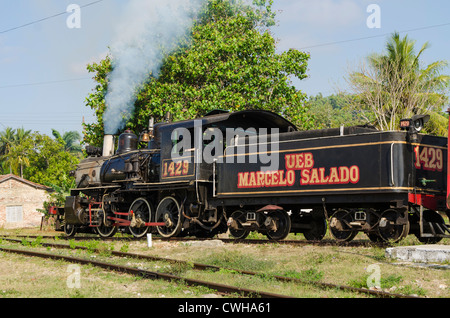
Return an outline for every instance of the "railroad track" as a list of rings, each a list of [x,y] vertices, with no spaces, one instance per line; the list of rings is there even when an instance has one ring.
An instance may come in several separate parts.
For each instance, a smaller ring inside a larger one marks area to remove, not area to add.
[[[263,292],[248,289],[244,289],[226,285],[183,278],[168,274],[152,272],[133,268],[126,266],[122,266],[89,260],[51,254],[28,251],[8,249],[0,248],[0,250],[15,253],[19,253],[27,255],[66,260],[72,262],[94,265],[109,269],[136,275],[147,278],[171,280],[181,280],[185,282],[189,285],[196,285],[205,286],[223,293],[229,294],[237,293],[247,297],[278,298],[289,298],[289,296]],[[270,275],[270,277],[279,281],[288,282],[304,285],[312,285],[319,288],[332,289],[337,289],[350,292],[364,294],[380,298],[419,298],[421,297],[400,294],[396,294],[377,290],[371,290],[363,288],[357,288],[349,286],[332,284],[323,282],[311,281],[307,281],[300,279],[275,275]],[[149,261],[160,261],[185,265],[190,266],[194,269],[199,270],[211,270],[216,271],[225,270],[244,275],[257,276],[261,276],[261,273],[236,269],[225,268],[217,266],[190,262],[147,255],[115,251],[110,251],[112,256],[151,260]],[[64,249],[74,249],[87,250],[90,248],[83,246],[72,246],[64,244],[48,243],[38,242],[42,247],[50,247]],[[23,240],[4,238],[4,240],[19,243],[24,243]],[[94,249],[96,253],[101,251]]]
[[[137,276],[141,278],[150,279],[156,279],[168,281],[177,281],[182,282],[188,286],[202,286],[210,289],[215,290],[219,293],[230,295],[241,295],[242,297],[257,298],[293,298],[289,296],[278,294],[226,285],[218,283],[186,278],[170,274],[150,271],[129,266],[119,265],[110,263],[75,257],[59,255],[35,251],[20,249],[16,249],[0,247],[0,251],[34,257],[37,257],[56,260],[63,260],[71,263],[75,263],[85,265],[90,265],[118,272]]]
[[[383,248],[390,247],[390,244],[381,242],[381,243],[366,241],[350,241],[350,242],[330,240],[313,241],[305,240],[283,240],[253,239],[214,238],[208,238],[178,237],[166,238],[155,236],[151,239],[155,241],[178,242],[203,241],[213,240],[219,240],[225,243],[236,244],[269,244],[292,245],[304,245],[327,246],[358,247],[381,247]],[[74,237],[58,236],[47,236],[25,235],[0,235],[0,239],[12,237],[21,238],[29,238],[56,239],[81,241],[88,240],[117,241],[141,241],[147,238],[121,237],[102,238],[94,236],[91,237],[87,236]]]

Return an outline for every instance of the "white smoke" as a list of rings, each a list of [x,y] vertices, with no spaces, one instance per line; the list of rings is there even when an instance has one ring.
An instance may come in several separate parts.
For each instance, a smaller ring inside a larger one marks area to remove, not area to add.
[[[106,103],[106,109],[103,117],[105,134],[115,134],[122,129],[127,119],[133,115],[136,98],[137,90],[150,74],[157,78],[162,64],[164,52],[167,53],[176,48],[180,40],[192,26],[195,12],[199,10],[203,0],[130,0],[122,21],[119,26],[115,41],[110,46],[113,62],[113,70],[108,76],[108,91],[105,97]]]

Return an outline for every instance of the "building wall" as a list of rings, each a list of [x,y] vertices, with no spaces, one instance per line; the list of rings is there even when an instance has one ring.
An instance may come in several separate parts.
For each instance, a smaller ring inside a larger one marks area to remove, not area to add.
[[[43,202],[48,199],[48,192],[42,189],[38,189],[14,179],[10,179],[0,183],[0,228],[10,229],[14,228],[33,227],[40,226],[43,213],[36,211],[43,208]],[[13,206],[22,206],[22,222],[7,222],[7,211],[9,206],[10,212]]]

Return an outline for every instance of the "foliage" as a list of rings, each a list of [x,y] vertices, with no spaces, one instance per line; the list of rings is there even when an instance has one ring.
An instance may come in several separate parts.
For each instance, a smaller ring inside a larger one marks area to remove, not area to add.
[[[83,139],[83,143],[101,146],[103,138],[103,114],[105,110],[105,100],[104,98],[106,94],[108,85],[107,76],[112,69],[111,58],[109,55],[99,63],[93,63],[87,66],[88,71],[95,74],[93,78],[97,84],[93,91],[86,99],[86,105],[95,111],[95,115],[97,118],[97,123],[87,124],[83,123],[85,133]]]
[[[428,42],[423,45],[416,55],[414,48],[415,42],[407,37],[401,38],[398,33],[393,33],[386,44],[386,51],[382,54],[373,54],[367,57],[367,64],[362,64],[358,71],[350,73],[348,81],[352,89],[361,101],[354,104],[354,108],[362,108],[370,110],[375,117],[374,124],[383,130],[396,130],[401,118],[409,118],[416,114],[426,114],[435,113],[435,116],[440,114],[444,105],[448,104],[448,90],[450,83],[450,76],[441,74],[442,70],[448,65],[446,61],[437,61],[423,66],[420,59],[423,53],[429,46]],[[435,126],[434,131],[440,131]]]
[[[61,186],[67,183],[69,172],[74,169],[79,160],[78,158],[65,150],[64,145],[48,136],[37,133],[34,133],[27,147],[29,151],[28,159],[31,164],[24,170],[24,177],[31,181],[42,184],[49,184]]]
[[[51,187],[54,191],[49,196],[49,201],[44,202],[44,207],[45,211],[48,211],[48,207],[52,205],[59,206],[63,206],[65,202],[66,197],[70,195],[70,190],[76,187],[75,179],[65,174],[64,174],[61,181],[57,184],[49,182],[45,183],[46,186]]]
[[[23,128],[13,129],[10,127],[6,127],[5,131],[0,132],[0,171],[11,173],[16,173],[14,174],[23,176],[23,167],[30,165],[27,158],[27,154],[22,144],[27,141],[30,135],[31,130],[26,130]]]
[[[307,103],[310,114],[314,117],[314,125],[316,129],[336,128],[342,125],[349,126],[362,125],[367,124],[373,121],[373,116],[369,109],[355,109],[350,106],[357,101],[349,102],[358,98],[355,95],[341,94],[332,95],[325,97],[320,92],[318,95],[309,97]]]
[[[438,136],[448,136],[449,115],[448,113],[441,111],[434,111],[429,113],[430,117],[430,118],[429,122],[425,125],[424,133],[427,133]]]
[[[79,132],[77,131],[71,131],[65,132],[62,136],[61,133],[54,129],[52,129],[52,133],[56,140],[64,145],[64,150],[69,152],[81,158],[82,154],[82,148],[80,144],[81,136]]]
[[[305,78],[309,55],[293,49],[280,54],[276,54],[276,42],[267,28],[275,24],[275,15],[271,10],[272,1],[255,0],[255,6],[247,6],[241,1],[209,0],[190,33],[191,37],[179,45],[178,49],[166,55],[159,78],[154,78],[150,76],[138,93],[134,114],[126,126],[138,132],[147,127],[149,118],[154,117],[156,122],[162,121],[166,112],[171,112],[174,121],[200,117],[215,109],[234,111],[248,109],[258,109],[271,110],[284,116],[303,129],[312,128],[312,122],[304,102],[306,96],[291,84],[291,77]],[[85,125],[84,142],[100,146],[103,134],[103,113],[105,109],[104,97],[108,87],[107,75],[112,69],[113,57],[109,56],[97,64],[88,65],[88,71],[95,73],[95,79],[98,83],[93,92],[86,98],[86,105],[93,109],[97,117],[97,123]]]
[[[52,139],[51,137],[35,132],[27,131],[23,129],[18,129],[6,128],[4,132],[0,132],[0,164],[3,168],[4,173],[13,173],[33,182],[49,186],[55,190],[50,196],[50,202],[45,203],[44,210],[50,204],[61,204],[70,189],[74,187],[74,178],[69,176],[69,172],[75,168],[79,161],[80,157],[79,153],[75,154],[71,153],[67,142],[62,138]],[[75,135],[71,132],[64,135],[70,136]]]

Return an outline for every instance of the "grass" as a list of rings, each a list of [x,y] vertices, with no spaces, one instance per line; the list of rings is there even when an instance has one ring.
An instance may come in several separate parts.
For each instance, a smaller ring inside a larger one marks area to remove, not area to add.
[[[274,275],[286,276],[307,281],[315,281],[364,288],[374,279],[373,275],[379,272],[379,283],[381,288],[397,293],[411,294],[427,297],[450,297],[450,272],[446,270],[399,266],[384,257],[384,249],[375,247],[319,247],[311,245],[298,246],[275,244],[260,245],[228,244],[202,248],[175,242],[164,242],[155,240],[152,248],[148,248],[145,241],[120,241],[108,242],[96,240],[82,242],[73,240],[65,241],[59,240],[58,243],[73,246],[86,246],[88,251],[49,249],[53,253],[66,253],[97,260],[112,261],[125,265],[203,280],[208,280],[241,287],[308,298],[331,297],[367,297],[361,295],[330,289],[321,289],[305,284],[284,283],[273,279]],[[68,270],[69,263],[32,258],[0,252],[0,297],[88,298],[105,297],[121,298],[192,297],[198,298],[213,293],[211,290],[189,287],[179,282],[152,281],[88,266],[81,266],[81,288],[68,288],[66,283],[70,274]],[[112,250],[185,260],[188,264],[177,264],[111,257]],[[192,262],[203,263],[228,268],[220,271],[194,271]],[[28,243],[22,242],[28,248],[45,249],[40,245],[46,239],[38,238]],[[233,269],[246,270],[261,273],[254,277],[237,274]],[[409,236],[401,245],[419,244],[415,237]],[[1,246],[18,246],[3,240]],[[40,232],[38,235],[44,236],[49,234]],[[366,239],[358,235],[355,239]],[[100,249],[100,253],[93,252]]]
[[[221,251],[221,252],[212,254],[208,256],[199,258],[199,262],[202,263],[228,268],[251,271],[259,271],[261,272],[266,271],[275,265],[274,261],[264,260],[259,259],[251,255],[247,254],[243,254],[242,252],[231,250]]]

